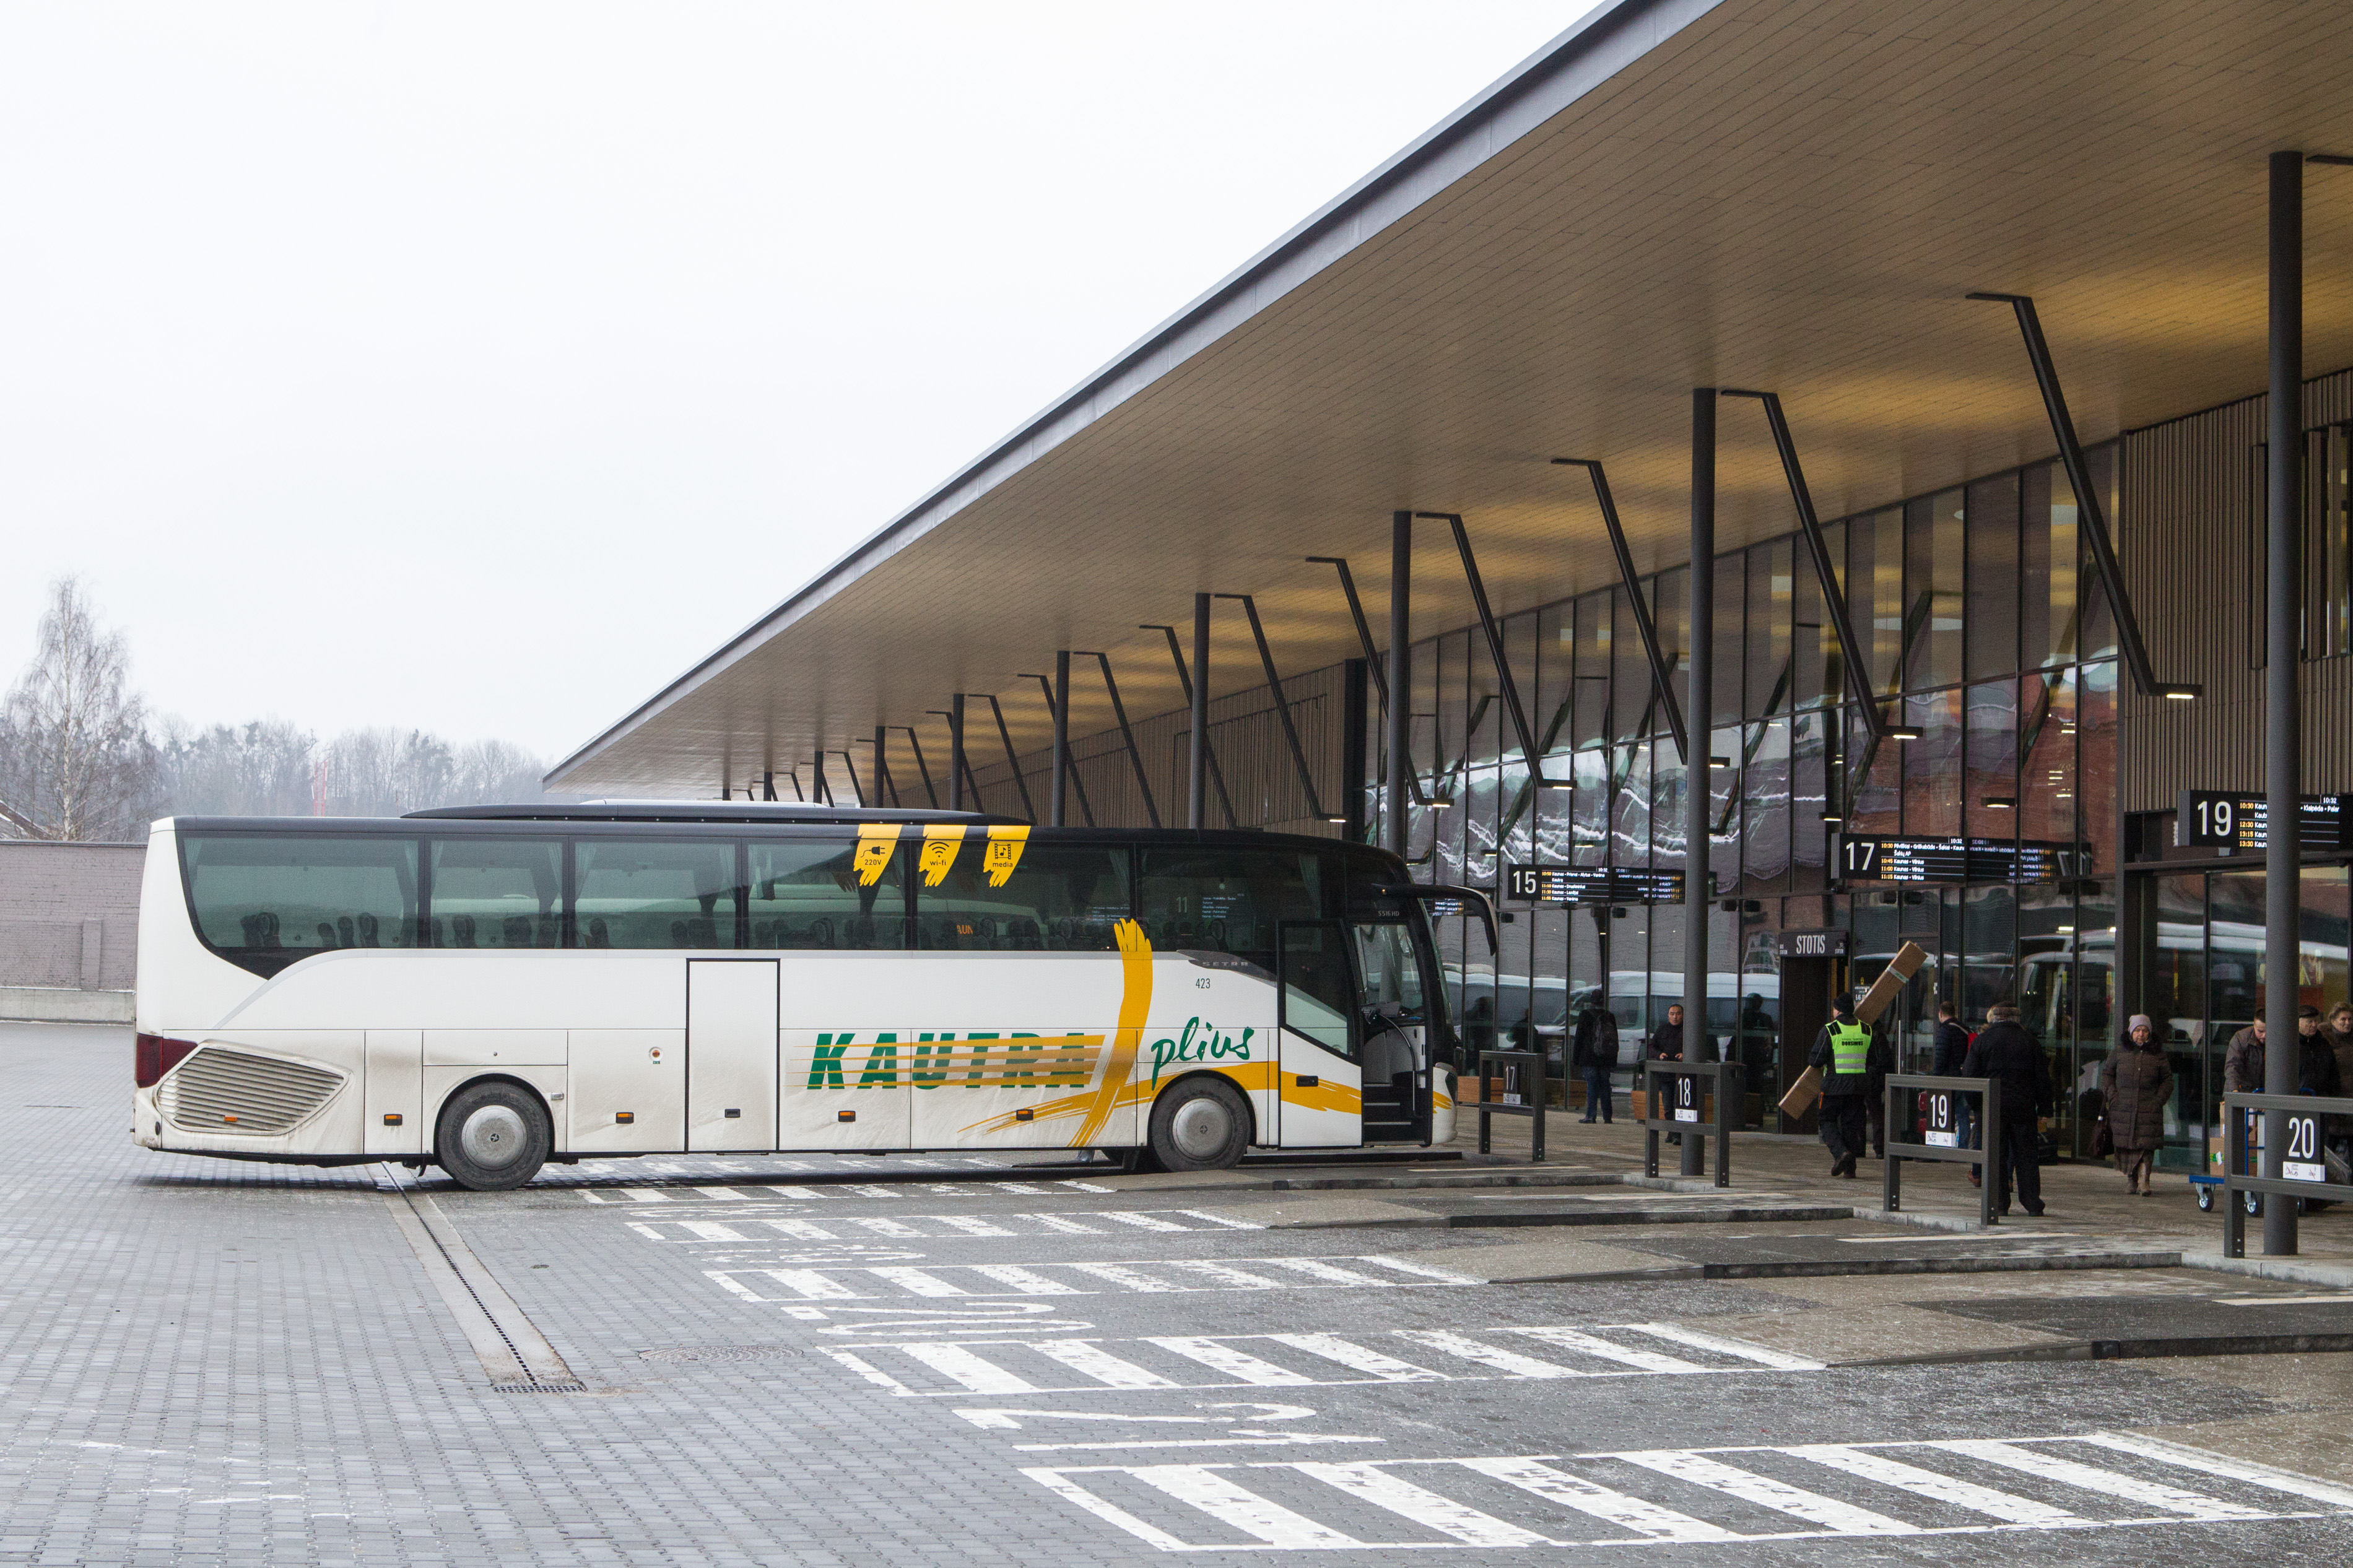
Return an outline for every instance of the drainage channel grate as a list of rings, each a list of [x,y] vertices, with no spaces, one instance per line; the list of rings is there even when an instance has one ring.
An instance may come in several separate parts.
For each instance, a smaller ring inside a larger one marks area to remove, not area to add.
[[[507,1394],[584,1394],[587,1392],[585,1383],[533,1383],[492,1384],[493,1392]]]
[[[734,1363],[799,1357],[803,1353],[800,1350],[784,1346],[722,1346],[677,1347],[644,1350],[638,1352],[643,1361],[664,1363]]]

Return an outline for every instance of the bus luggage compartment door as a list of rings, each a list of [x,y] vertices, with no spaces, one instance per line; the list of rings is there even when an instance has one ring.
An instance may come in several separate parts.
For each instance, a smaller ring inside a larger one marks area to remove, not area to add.
[[[686,1146],[690,1152],[769,1151],[778,1147],[776,1124],[779,1026],[779,978],[776,960],[691,960],[687,963]]]

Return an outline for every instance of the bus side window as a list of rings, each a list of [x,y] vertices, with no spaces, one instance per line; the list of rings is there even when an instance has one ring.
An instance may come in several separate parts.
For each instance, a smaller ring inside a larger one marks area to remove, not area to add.
[[[1138,917],[1155,948],[1222,952],[1247,959],[1271,973],[1275,971],[1278,922],[1320,919],[1324,914],[1325,856],[1272,849],[1155,848],[1145,851],[1137,898]]]
[[[917,945],[928,951],[1115,951],[1114,925],[1131,912],[1125,847],[1029,845],[1002,885],[991,885],[979,843],[964,845],[935,887],[917,881]]]
[[[763,950],[902,950],[907,946],[904,872],[908,856],[906,846],[893,852],[874,882],[862,882],[855,866],[856,839],[843,837],[754,840],[748,846],[750,880],[748,915],[750,946]]]
[[[575,843],[575,943],[619,948],[734,948],[735,919],[740,889],[735,887],[733,841],[707,839],[617,840],[584,838]]]
[[[499,838],[435,840],[431,847],[432,881],[428,919],[432,945],[458,949],[551,947],[559,945],[562,844],[558,840]]]

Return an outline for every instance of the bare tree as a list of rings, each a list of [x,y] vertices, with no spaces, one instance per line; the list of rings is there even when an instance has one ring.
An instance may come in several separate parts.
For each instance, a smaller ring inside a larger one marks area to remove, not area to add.
[[[197,731],[178,719],[167,719],[163,725],[162,754],[170,809],[178,816],[297,816],[309,814],[312,806],[316,742],[311,733],[281,720],[261,720],[239,725],[217,724]]]
[[[160,798],[157,752],[147,733],[144,703],[128,686],[128,647],[121,632],[104,628],[78,577],[68,576],[52,583],[47,608],[37,626],[36,654],[0,708],[0,799],[9,806],[5,818],[41,837],[66,841],[137,837]]]

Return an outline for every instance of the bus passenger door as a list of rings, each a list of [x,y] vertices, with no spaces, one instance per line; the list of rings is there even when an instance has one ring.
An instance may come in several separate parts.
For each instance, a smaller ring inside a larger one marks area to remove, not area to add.
[[[770,1151],[778,1147],[776,1124],[779,1037],[778,962],[775,960],[691,960],[687,962],[686,1147],[689,1152]]]
[[[1283,1148],[1356,1147],[1362,1143],[1362,1080],[1359,1058],[1359,1020],[1345,925],[1337,921],[1286,921],[1279,927],[1278,1042],[1278,1121],[1271,1132]]]

